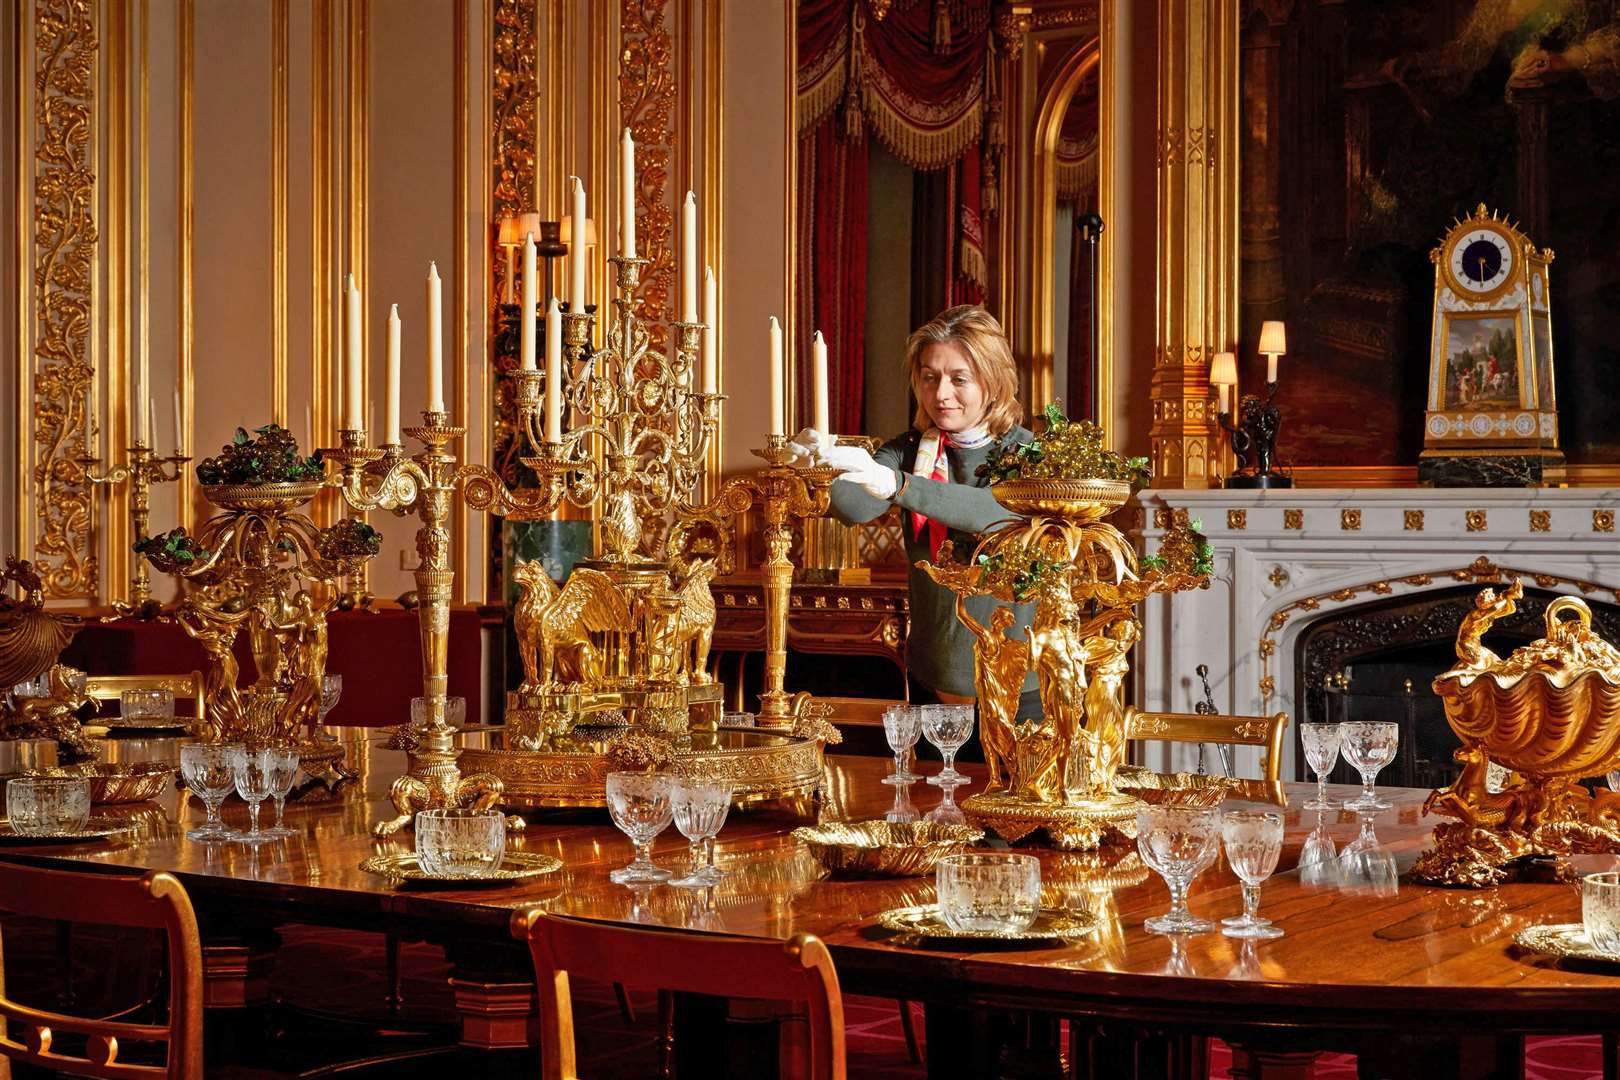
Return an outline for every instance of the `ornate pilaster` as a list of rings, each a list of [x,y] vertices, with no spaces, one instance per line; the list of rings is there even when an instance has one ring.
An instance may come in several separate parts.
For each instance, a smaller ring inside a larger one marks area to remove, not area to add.
[[[636,315],[646,324],[654,349],[667,349],[667,325],[674,317],[673,290],[675,283],[673,212],[674,199],[669,191],[679,94],[674,67],[675,50],[667,17],[668,0],[621,0],[618,82],[620,113],[623,125],[630,128],[636,141],[638,189],[636,193],[638,255],[647,259],[636,294]]]
[[[96,378],[90,355],[96,324],[92,300],[97,253],[95,154],[97,150],[96,69],[99,46],[95,4],[89,0],[38,0],[22,7],[33,19],[19,17],[18,34],[32,36],[31,47],[20,49],[17,91],[21,101],[19,139],[26,177],[19,177],[20,223],[26,231],[24,281],[18,282],[26,408],[19,409],[15,452],[26,497],[19,508],[18,534],[32,549],[26,553],[42,577],[47,598],[96,597],[100,576],[92,533],[92,489],[78,460],[92,452],[85,433]]]
[[[1238,177],[1236,144],[1239,79],[1238,24],[1234,5],[1217,0],[1159,0],[1159,111],[1156,162],[1158,197],[1158,332],[1152,388],[1151,456],[1156,487],[1208,487],[1218,446],[1207,367],[1214,353],[1230,345],[1236,335],[1238,242]]]

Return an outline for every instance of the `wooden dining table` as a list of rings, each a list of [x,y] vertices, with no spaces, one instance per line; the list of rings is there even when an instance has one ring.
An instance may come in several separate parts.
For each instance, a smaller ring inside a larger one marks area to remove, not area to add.
[[[1514,1075],[1526,1034],[1605,1033],[1620,1025],[1620,966],[1586,966],[1521,952],[1512,939],[1523,927],[1580,920],[1579,894],[1569,883],[1518,883],[1479,892],[1412,885],[1404,875],[1430,837],[1420,789],[1380,789],[1393,807],[1370,816],[1299,809],[1315,786],[1281,784],[1287,834],[1277,871],[1263,888],[1260,912],[1286,931],[1279,939],[1244,943],[1216,932],[1172,937],[1144,931],[1142,920],[1169,907],[1168,889],[1128,848],[1074,854],[1040,849],[1045,903],[1094,911],[1102,924],[1089,938],[1061,947],[976,949],[919,946],[875,925],[884,910],[933,901],[932,878],[844,881],[829,878],[790,831],[808,821],[880,818],[902,800],[923,814],[938,808],[943,795],[925,782],[900,789],[879,782],[892,768],[887,759],[829,754],[818,805],[735,810],[718,839],[723,882],[708,890],[617,885],[607,875],[630,860],[630,845],[600,810],[534,815],[512,847],[561,858],[561,871],[509,887],[405,887],[358,869],[369,854],[409,849],[410,833],[374,840],[369,826],[386,815],[388,786],[407,764],[374,730],[334,728],[361,777],[333,795],[316,788],[286,808],[295,836],[255,846],[188,841],[184,831],[202,819],[201,804],[173,790],[158,802],[104,810],[130,819],[126,838],[92,845],[0,845],[0,859],[116,871],[167,870],[184,882],[202,921],[210,1007],[243,1009],[264,999],[279,924],[302,923],[385,931],[445,945],[464,1045],[493,1051],[529,1045],[535,998],[526,954],[509,936],[510,913],[527,905],[629,926],[776,939],[811,932],[828,942],[845,992],[909,999],[927,1006],[930,1076],[979,1076],[988,1066],[976,1017],[1014,1011],[1070,1018],[1072,1029],[1218,1036],[1233,1044],[1253,1076],[1301,1076],[1316,1051],[1354,1051],[1380,1075]],[[1213,920],[1240,912],[1240,886],[1222,857],[1191,885],[1190,910]],[[179,760],[179,739],[119,739],[109,746],[112,758]],[[655,859],[677,871],[686,864],[687,843],[671,828],[654,845]],[[973,782],[954,794],[958,802],[982,784],[982,766],[966,765]],[[224,812],[233,825],[245,823],[246,808],[232,800]],[[1357,844],[1350,858],[1324,857],[1324,840],[1339,854]],[[1592,858],[1581,867],[1607,868],[1614,860]]]

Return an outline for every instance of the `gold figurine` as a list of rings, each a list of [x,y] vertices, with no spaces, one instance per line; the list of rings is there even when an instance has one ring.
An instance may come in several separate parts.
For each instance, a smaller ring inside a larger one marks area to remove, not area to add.
[[[1456,819],[1436,826],[1434,848],[1420,856],[1413,873],[1420,881],[1481,888],[1508,880],[1511,863],[1529,856],[1559,858],[1576,853],[1620,853],[1620,794],[1603,789],[1592,796],[1578,781],[1620,767],[1620,651],[1591,632],[1591,612],[1581,599],[1565,596],[1551,601],[1545,612],[1546,636],[1502,659],[1480,643],[1493,622],[1514,611],[1523,587],[1516,580],[1503,593],[1486,588],[1458,629],[1458,666],[1434,679],[1434,690],[1442,699],[1448,721],[1462,744],[1453,754],[1463,767],[1457,781],[1430,794],[1424,810]],[[1492,762],[1511,771],[1502,791],[1490,792],[1485,781]]]
[[[1133,608],[1152,593],[1197,587],[1207,581],[1209,550],[1202,538],[1185,526],[1168,534],[1158,555],[1140,560],[1115,528],[1100,518],[1130,496],[1126,481],[1042,479],[1006,479],[991,486],[997,499],[1012,511],[1029,515],[983,537],[967,561],[958,563],[947,545],[936,564],[922,564],[926,573],[958,594],[957,616],[976,636],[975,660],[981,737],[989,774],[986,789],[962,802],[968,819],[1014,843],[1040,830],[1059,848],[1085,850],[1134,836],[1134,817],[1140,801],[1118,788],[1115,775],[1123,762],[1127,724],[1124,691],[1130,651],[1141,633]],[[1024,641],[1007,636],[1015,620],[1012,608],[997,608],[986,627],[968,613],[966,599],[985,594],[1006,602],[1033,600],[1036,608]],[[1022,684],[1033,670],[1044,710],[1042,720],[1015,720]]]

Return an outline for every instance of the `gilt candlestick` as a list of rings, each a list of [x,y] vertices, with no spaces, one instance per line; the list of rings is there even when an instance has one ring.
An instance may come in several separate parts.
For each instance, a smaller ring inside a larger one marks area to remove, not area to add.
[[[159,456],[152,447],[137,442],[126,449],[125,464],[110,468],[98,475],[93,471],[100,463],[99,458],[87,456],[77,459],[88,482],[94,485],[116,486],[127,482],[129,486],[129,507],[135,544],[147,540],[150,508],[150,490],[153,485],[176,482],[182,477],[185,464],[192,459],[184,455]],[[148,567],[145,558],[136,558],[133,578],[130,583],[130,602],[113,601],[112,605],[121,615],[142,614],[152,597]]]

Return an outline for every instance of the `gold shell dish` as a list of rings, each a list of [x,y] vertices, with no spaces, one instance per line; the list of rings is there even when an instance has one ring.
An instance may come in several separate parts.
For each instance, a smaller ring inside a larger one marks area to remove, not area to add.
[[[397,883],[430,883],[442,886],[471,886],[510,883],[553,873],[564,865],[557,857],[523,852],[506,851],[498,867],[478,876],[460,877],[432,874],[422,868],[415,852],[393,853],[368,857],[358,865],[362,871],[386,877]]]
[[[1591,944],[1585,933],[1584,926],[1578,923],[1533,926],[1521,931],[1514,938],[1515,944],[1529,951],[1565,959],[1574,959],[1612,964],[1620,962],[1620,956],[1602,953]]]
[[[927,822],[892,822],[875,820],[855,823],[833,822],[793,829],[793,837],[805,844],[814,858],[832,874],[847,877],[909,877],[932,873],[939,858],[960,853],[985,838],[984,830],[968,825]]]
[[[102,840],[128,832],[131,826],[123,822],[109,819],[90,818],[83,829],[44,833],[22,833],[15,830],[8,820],[0,820],[0,842],[24,844],[55,844]]]
[[[1004,480],[991,486],[992,495],[1003,506],[1017,513],[1027,515],[1056,514],[1080,523],[1099,520],[1129,500],[1131,488],[1127,482],[1098,479],[1052,479]]]
[[[175,775],[174,767],[164,762],[146,761],[110,764],[98,762],[56,767],[33,772],[28,775],[83,777],[91,780],[91,803],[101,805],[138,803],[156,798],[163,793]]]
[[[1099,927],[1099,920],[1089,912],[1055,908],[1042,908],[1029,928],[1014,932],[961,932],[953,930],[943,921],[936,904],[887,910],[876,917],[879,925],[918,942],[945,944],[1029,946],[1043,944],[1069,944],[1094,932]]]
[[[206,500],[220,509],[234,511],[288,511],[311,501],[320,491],[323,485],[319,480],[273,483],[204,485],[202,489]]]
[[[1146,803],[1201,807],[1219,806],[1235,789],[1236,785],[1230,780],[1221,776],[1180,772],[1168,774],[1160,774],[1139,766],[1121,766],[1116,773],[1116,787],[1121,792],[1135,797]]]

